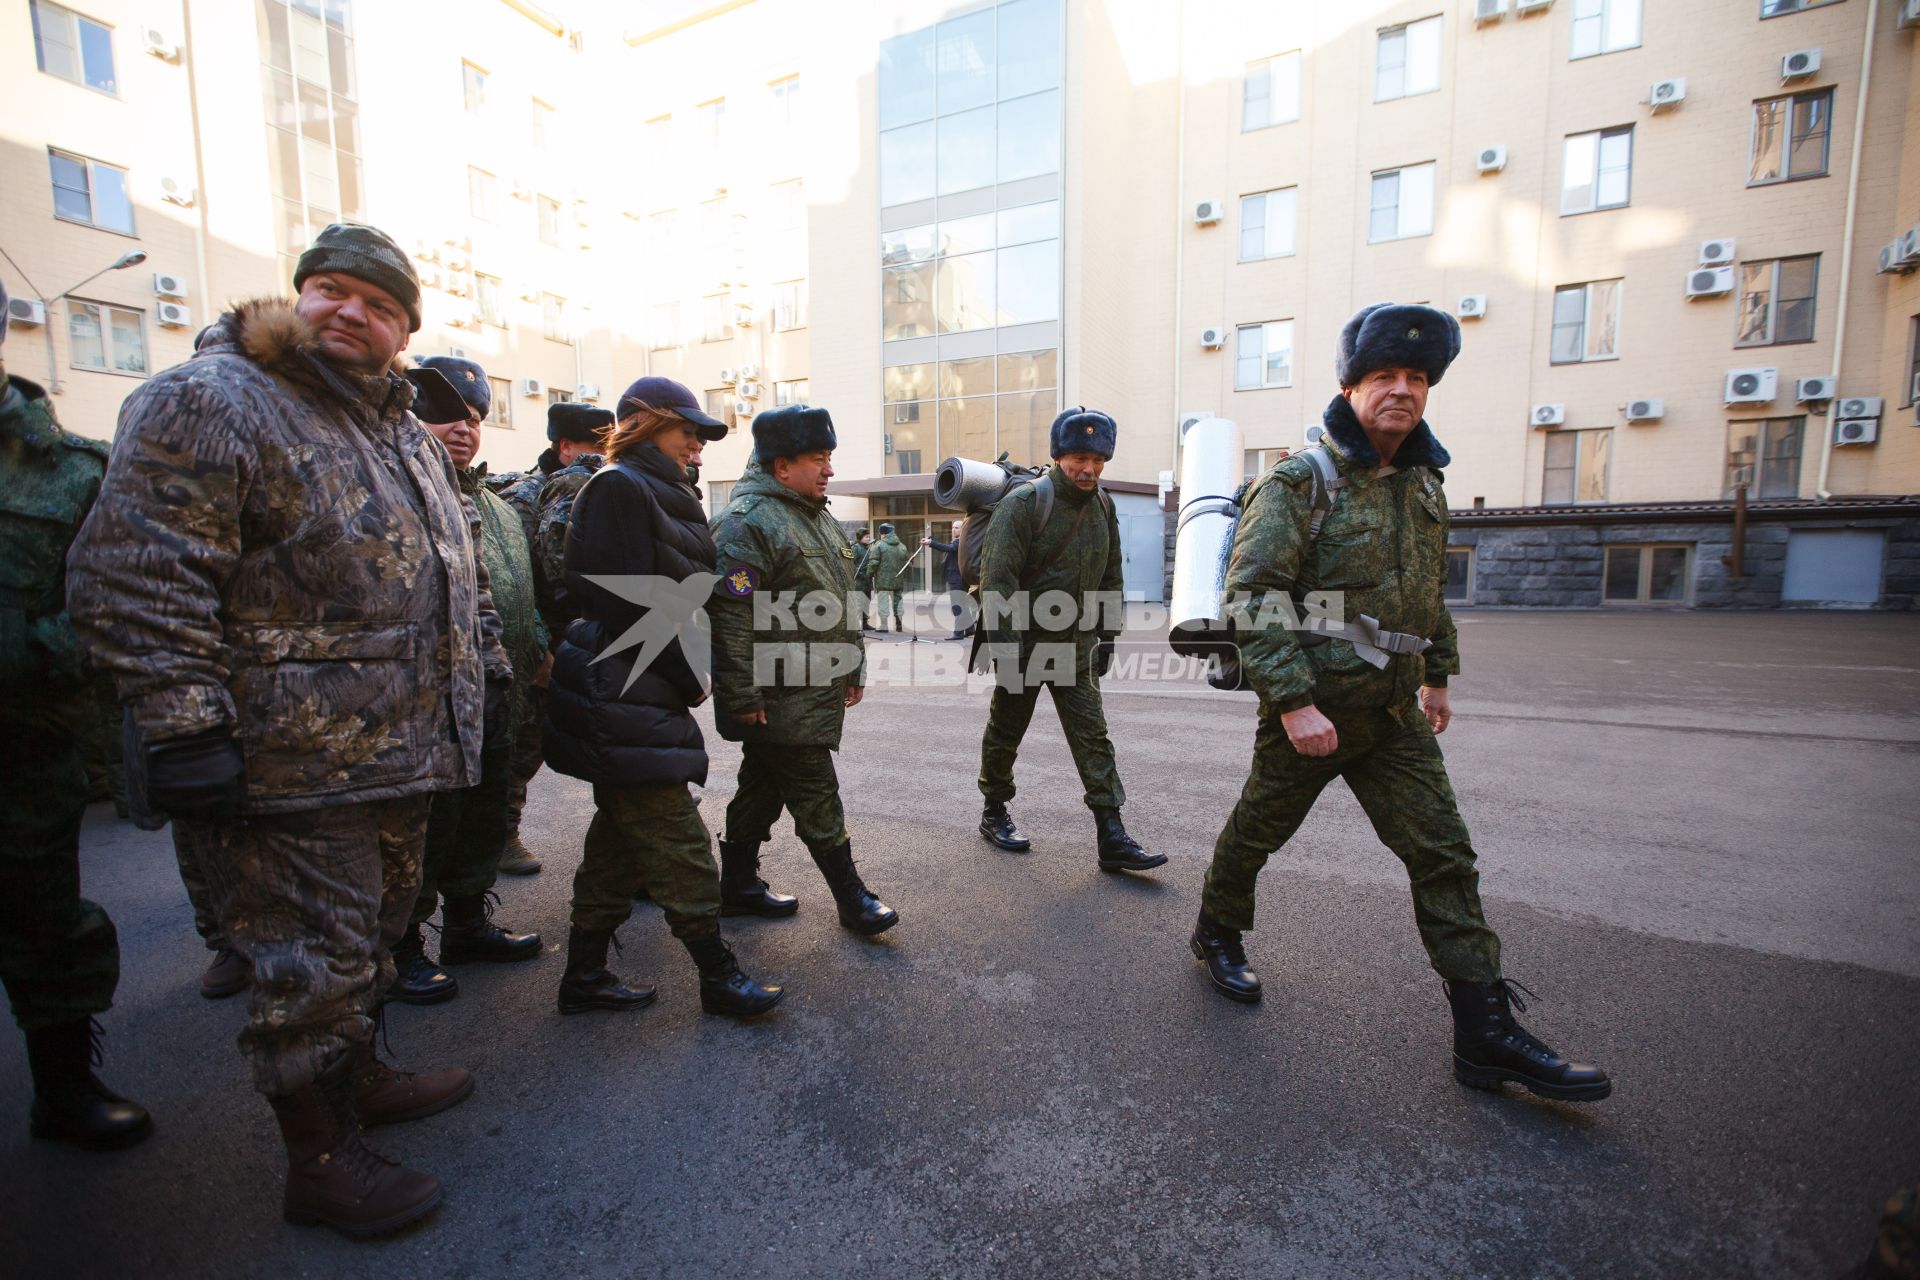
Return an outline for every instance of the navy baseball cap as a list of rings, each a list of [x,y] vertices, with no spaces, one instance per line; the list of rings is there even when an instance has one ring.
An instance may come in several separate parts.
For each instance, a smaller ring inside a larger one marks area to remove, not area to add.
[[[689,388],[664,376],[646,376],[635,381],[621,394],[615,414],[617,419],[623,419],[638,409],[645,408],[670,412],[696,425],[701,439],[711,442],[724,438],[728,431],[726,424],[706,414],[699,400]]]
[[[418,361],[417,368],[437,370],[452,384],[464,402],[471,407],[484,419],[489,415],[491,404],[491,387],[484,368],[472,360],[454,356],[429,356]]]

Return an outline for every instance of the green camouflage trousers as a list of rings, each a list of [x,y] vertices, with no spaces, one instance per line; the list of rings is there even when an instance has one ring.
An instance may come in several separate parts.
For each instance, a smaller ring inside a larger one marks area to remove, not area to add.
[[[6,724],[0,730],[0,972],[17,1024],[28,1031],[93,1016],[110,1008],[119,973],[117,933],[105,910],[80,895],[78,840],[88,787],[79,747],[69,726],[71,708],[15,704],[7,708]]]
[[[595,786],[596,810],[585,837],[583,854],[574,879],[572,925],[585,930],[613,930],[630,918],[635,890],[644,884],[652,900],[660,905],[673,934],[682,938],[709,936],[717,932],[721,899],[719,874],[711,848],[711,839],[686,783],[633,787]]]
[[[542,727],[549,696],[549,688],[527,685],[527,704],[514,739],[506,807],[506,835],[510,836],[518,833],[530,781],[538,772],[543,762]]]
[[[230,944],[250,961],[254,973],[247,1024],[238,1037],[258,1091],[272,1098],[302,1088],[348,1046],[370,1041],[374,1008],[396,974],[390,948],[403,935],[418,892],[430,796],[423,794],[290,813],[248,816],[223,824],[191,824],[190,839],[199,853]]]
[[[725,828],[727,842],[760,845],[771,838],[772,828],[783,810],[791,815],[796,834],[816,857],[849,841],[831,748],[824,746],[802,746],[746,742],[743,747],[736,794],[726,809]]]
[[[1277,712],[1261,714],[1249,778],[1216,844],[1205,882],[1202,911],[1221,924],[1240,931],[1253,928],[1255,881],[1269,856],[1294,835],[1323,789],[1336,777],[1344,777],[1381,839],[1404,863],[1410,876],[1416,922],[1434,970],[1445,979],[1489,983],[1500,977],[1499,941],[1485,921],[1478,892],[1477,861],[1435,738],[1413,699],[1392,710],[1329,714],[1338,734],[1338,749],[1329,757],[1304,757],[1295,752]]]
[[[982,742],[979,788],[988,803],[1005,803],[1015,796],[1014,767],[1021,742],[1033,716],[1042,686],[1051,694],[1090,808],[1119,808],[1126,801],[1104,715],[1103,701],[1097,683],[1089,674],[1070,685],[1054,683],[1028,685],[1016,693],[996,683]]]
[[[877,629],[884,629],[890,613],[895,629],[904,629],[903,608],[903,593],[897,590],[879,590],[873,594],[873,604],[877,621]]]
[[[498,862],[508,835],[509,793],[516,741],[512,735],[484,741],[481,756],[481,779],[474,787],[432,794],[425,840],[421,885],[410,919],[414,922],[426,921],[435,914],[441,894],[449,898],[476,898],[490,890],[496,882]]]
[[[195,928],[210,950],[222,950],[227,944],[219,923],[219,914],[206,877],[204,852],[196,843],[195,829],[185,824],[175,822],[171,827],[178,868],[193,912]]]

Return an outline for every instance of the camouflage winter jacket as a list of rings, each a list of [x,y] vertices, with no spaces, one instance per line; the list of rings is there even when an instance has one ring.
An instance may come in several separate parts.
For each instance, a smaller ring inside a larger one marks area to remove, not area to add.
[[[1076,602],[1072,616],[1060,619],[1060,629],[1050,631],[1044,610],[1029,610],[1029,626],[1020,629],[1017,616],[1002,624],[985,612],[976,644],[985,645],[1019,640],[1028,648],[1039,643],[1075,643],[1077,665],[1083,668],[1097,642],[1115,639],[1124,623],[1119,608],[1124,586],[1121,543],[1116,512],[1107,494],[1078,490],[1055,463],[1049,471],[1055,499],[1044,527],[1034,533],[1036,490],[1033,485],[1018,485],[995,509],[981,554],[981,600],[1012,600],[1023,591],[1030,606],[1048,592],[1064,592]]]
[[[803,498],[750,461],[726,508],[712,520],[719,578],[709,609],[712,624],[715,719],[723,738],[800,745],[839,746],[848,687],[866,683],[859,611],[846,607],[853,587],[854,549],[823,499]],[[817,592],[834,601],[833,625],[810,629],[796,603]],[[755,657],[776,651],[804,653],[807,662],[779,665],[773,683],[756,684]],[[735,716],[765,710],[767,726],[743,726]],[[756,626],[756,600],[770,596],[781,608],[763,608],[765,626]],[[817,671],[825,678],[810,683],[807,671]],[[850,670],[828,675],[842,665]]]
[[[516,723],[528,704],[528,683],[549,649],[549,636],[537,608],[532,553],[517,511],[489,487],[484,463],[460,473],[460,489],[476,505],[481,531],[480,551],[487,573],[492,603],[501,621],[502,642],[516,675],[513,692]]]
[[[871,589],[877,592],[901,590],[911,553],[894,533],[888,533],[874,543],[860,569],[871,579]]]
[[[106,445],[63,432],[55,420],[50,401],[36,384],[0,374],[0,705],[17,708],[24,703],[52,704],[72,702],[83,681],[79,649],[68,617],[65,562],[68,550],[99,491],[107,457]]]
[[[1451,460],[1423,421],[1399,447],[1391,467],[1383,467],[1342,396],[1327,410],[1327,447],[1346,486],[1338,491],[1317,538],[1311,538],[1312,464],[1299,454],[1282,461],[1256,480],[1245,496],[1225,582],[1227,596],[1249,595],[1237,637],[1242,666],[1265,711],[1288,712],[1313,703],[1323,711],[1388,708],[1412,697],[1422,683],[1442,687],[1459,669],[1456,629],[1444,601],[1448,512],[1439,469]],[[1289,596],[1297,613],[1309,591],[1342,592],[1344,619],[1370,615],[1386,630],[1416,635],[1433,641],[1425,654],[1391,655],[1385,669],[1376,669],[1341,638],[1301,644],[1302,634],[1278,624],[1283,611],[1265,606],[1276,592]],[[1267,625],[1250,625],[1265,608]]]
[[[556,638],[564,634],[566,625],[582,613],[582,602],[567,600],[564,565],[567,529],[576,496],[605,462],[601,454],[580,455],[571,466],[558,467],[548,475],[539,490],[533,547],[537,574],[546,587],[546,602],[543,606],[543,616],[549,630]],[[547,459],[543,453],[542,467]]]
[[[412,386],[394,373],[365,378],[342,371],[315,354],[312,332],[286,299],[243,302],[221,319],[193,358],[150,379],[125,402],[102,493],[70,556],[70,598],[76,630],[91,657],[110,672],[141,736],[151,742],[229,727],[247,762],[245,812],[292,811],[472,785],[479,779],[484,676],[510,672],[478,547],[479,516],[461,494],[450,458],[410,413]]]

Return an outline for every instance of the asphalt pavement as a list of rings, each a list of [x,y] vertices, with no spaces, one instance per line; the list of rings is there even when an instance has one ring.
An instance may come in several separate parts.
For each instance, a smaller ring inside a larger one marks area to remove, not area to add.
[[[1014,812],[1036,847],[1007,855],[978,838],[977,755],[986,691],[957,672],[958,644],[872,637],[877,684],[850,717],[840,766],[856,857],[903,923],[872,942],[839,929],[824,885],[789,828],[768,847],[765,874],[804,903],[794,920],[727,922],[748,971],[790,984],[781,1009],[749,1025],[701,1014],[691,964],[650,906],[624,927],[618,971],[660,984],[659,1003],[633,1016],[556,1014],[571,872],[592,807],[585,784],[542,773],[523,830],[547,871],[501,884],[503,923],[544,933],[548,953],[525,965],[461,967],[456,1001],[392,1015],[392,1055],[403,1066],[464,1063],[480,1081],[473,1099],[438,1118],[377,1132],[378,1144],[447,1183],[446,1203],[416,1228],[372,1244],[280,1222],[281,1146],[234,1047],[245,1000],[203,1001],[196,982],[205,963],[164,833],[140,833],[96,805],[83,836],[83,881],[119,924],[123,969],[103,1076],[154,1111],[157,1136],[132,1151],[98,1156],[29,1140],[22,1041],[0,1036],[0,1174],[0,1259],[19,1276],[718,1276],[1831,1277],[1864,1254],[1881,1201],[1920,1170],[1920,619],[1882,614],[1464,612],[1454,725],[1441,741],[1483,865],[1482,891],[1511,975],[1539,995],[1522,1020],[1550,1044],[1613,1072],[1614,1096],[1586,1107],[1462,1089],[1449,1076],[1449,1016],[1414,932],[1403,872],[1338,783],[1265,873],[1250,953],[1268,988],[1264,1004],[1237,1006],[1212,994],[1186,945],[1211,844],[1245,777],[1256,713],[1250,696],[1211,692],[1146,630],[1131,633],[1106,699],[1135,836],[1173,861],[1147,877],[1103,876],[1055,716],[1039,711],[1022,756]],[[714,767],[702,810],[717,829],[739,753],[709,732]]]

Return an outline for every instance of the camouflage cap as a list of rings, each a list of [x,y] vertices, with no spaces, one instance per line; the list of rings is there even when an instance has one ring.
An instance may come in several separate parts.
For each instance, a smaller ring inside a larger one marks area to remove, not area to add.
[[[410,332],[417,332],[422,325],[421,294],[418,278],[409,257],[392,238],[378,228],[356,223],[332,223],[324,229],[298,260],[292,282],[297,292],[309,276],[322,273],[338,273],[368,282],[388,292],[406,309],[410,322]]]

